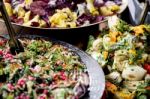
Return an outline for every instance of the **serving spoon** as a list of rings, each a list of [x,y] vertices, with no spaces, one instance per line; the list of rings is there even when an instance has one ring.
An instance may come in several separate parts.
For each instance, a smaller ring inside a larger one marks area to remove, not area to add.
[[[150,12],[150,0],[145,0],[144,7],[142,12],[140,16],[140,20],[139,25],[142,24],[144,24],[146,18],[148,13],[149,10]]]
[[[10,38],[8,43],[9,43],[10,48],[10,52],[14,55],[17,53],[25,51],[24,50],[24,49],[22,45],[19,41],[18,38],[17,40],[15,36],[16,34],[11,24],[10,20],[6,11],[6,8],[5,8],[3,0],[0,0],[0,12],[1,10],[2,17],[5,22],[6,28],[7,26],[8,33]]]

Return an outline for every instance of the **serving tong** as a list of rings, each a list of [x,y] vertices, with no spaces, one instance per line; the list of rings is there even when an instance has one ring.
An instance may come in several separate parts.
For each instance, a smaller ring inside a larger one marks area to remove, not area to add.
[[[24,49],[22,45],[16,37],[15,34],[16,36],[16,34],[11,24],[10,20],[6,11],[6,8],[5,8],[3,0],[0,0],[0,9],[2,16],[2,17],[5,22],[6,28],[7,26],[8,33],[10,38],[8,43],[9,43],[11,53],[14,55],[17,53],[25,51],[24,50]]]
[[[150,10],[150,0],[145,0],[144,7],[142,12],[140,16],[140,20],[139,25],[141,24],[145,24],[144,23],[148,13]]]

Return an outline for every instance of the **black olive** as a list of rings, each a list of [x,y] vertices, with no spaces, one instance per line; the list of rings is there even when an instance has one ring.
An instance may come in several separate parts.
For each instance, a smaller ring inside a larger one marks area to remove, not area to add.
[[[37,77],[36,80],[36,82],[40,84],[43,83],[43,79],[39,77]]]
[[[8,75],[4,74],[2,75],[0,75],[1,81],[0,79],[0,83],[5,82],[6,82]],[[0,99],[1,99],[1,98],[0,97]]]
[[[3,99],[2,94],[0,94],[0,99]]]
[[[37,88],[39,89],[36,89],[36,93],[39,94],[43,93],[44,89],[40,88]]]

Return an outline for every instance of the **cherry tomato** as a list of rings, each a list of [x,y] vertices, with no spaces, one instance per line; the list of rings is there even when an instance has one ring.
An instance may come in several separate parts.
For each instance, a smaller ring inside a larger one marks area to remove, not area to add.
[[[150,64],[144,64],[144,69],[147,70],[147,73],[150,74]]]
[[[150,86],[148,86],[144,89],[149,90],[150,90]]]

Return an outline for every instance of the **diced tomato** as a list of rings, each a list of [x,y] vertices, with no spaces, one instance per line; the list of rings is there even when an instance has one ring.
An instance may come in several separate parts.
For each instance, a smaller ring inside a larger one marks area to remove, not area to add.
[[[33,80],[35,80],[35,78],[31,76],[28,76],[28,79],[32,81]]]
[[[5,43],[3,41],[0,41],[0,46],[1,46]]]
[[[43,93],[46,94],[48,93],[48,90],[44,90]]]
[[[16,88],[11,84],[9,84],[11,83],[7,84],[8,90],[12,91]]]
[[[43,95],[42,94],[39,98],[38,96],[38,99],[45,99],[47,98]]]
[[[150,90],[150,86],[148,86],[144,89],[149,90]]]
[[[0,83],[0,88],[3,84],[4,83]]]
[[[29,99],[31,98],[23,93],[16,98],[17,99]]]
[[[53,78],[53,80],[57,81],[59,77],[56,73]]]
[[[147,73],[150,74],[150,64],[144,64],[144,69],[147,70]]]
[[[117,86],[113,84],[110,82],[106,82],[106,90],[112,93],[115,93],[117,90]]]
[[[75,99],[79,99],[79,97],[77,96],[75,96]]]
[[[60,75],[60,77],[62,80],[66,80],[67,78],[67,77],[64,72],[61,72]]]
[[[13,55],[9,53],[7,53],[2,57],[5,59],[12,60],[13,59]]]
[[[3,51],[1,49],[0,51],[0,55],[3,55]]]
[[[41,85],[40,83],[40,87],[46,87],[46,84],[42,83]]]
[[[25,81],[26,83],[25,79],[19,79],[17,83],[17,84],[21,86],[25,85]]]

